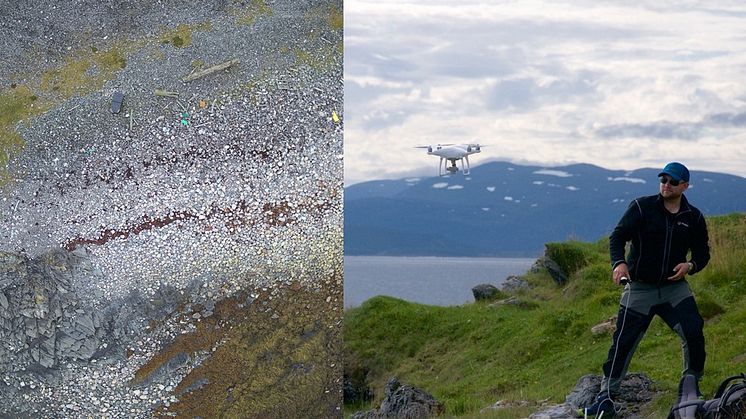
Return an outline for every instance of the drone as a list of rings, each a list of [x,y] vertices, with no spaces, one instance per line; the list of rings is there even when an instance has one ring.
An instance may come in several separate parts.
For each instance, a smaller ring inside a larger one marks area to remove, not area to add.
[[[459,171],[456,163],[459,159],[461,162],[461,168],[464,175],[468,175],[470,172],[469,155],[481,152],[481,146],[478,144],[436,144],[438,145],[418,146],[414,148],[420,148],[427,149],[428,155],[435,155],[440,157],[438,172],[439,177],[444,175],[442,168],[444,160],[450,161],[451,166],[446,165],[446,172],[453,175]],[[464,159],[466,162],[466,167],[464,167]]]

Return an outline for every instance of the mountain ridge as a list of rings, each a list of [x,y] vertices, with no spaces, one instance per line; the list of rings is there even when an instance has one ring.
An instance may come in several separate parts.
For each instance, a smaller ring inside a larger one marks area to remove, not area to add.
[[[492,161],[473,168],[468,176],[460,174],[438,177],[409,177],[392,180],[377,180],[355,184],[345,188],[345,255],[456,256],[533,256],[541,253],[545,242],[573,239],[592,241],[609,234],[628,205],[636,197],[657,194],[659,169],[610,170],[586,163],[552,167],[525,165]],[[722,173],[692,170],[690,189],[684,195],[707,216],[746,211],[746,178]]]

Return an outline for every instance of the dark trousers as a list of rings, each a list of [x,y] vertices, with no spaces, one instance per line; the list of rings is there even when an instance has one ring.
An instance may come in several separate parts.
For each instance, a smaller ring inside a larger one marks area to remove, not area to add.
[[[684,373],[694,375],[699,379],[703,373],[706,355],[703,329],[704,321],[700,315],[694,297],[687,297],[675,306],[667,303],[652,306],[648,314],[642,314],[631,309],[627,310],[624,306],[620,306],[615,332],[607,360],[603,365],[604,379],[601,391],[615,393],[618,389],[620,381],[626,373],[633,354],[655,315],[659,315],[671,329],[681,336],[684,360]]]

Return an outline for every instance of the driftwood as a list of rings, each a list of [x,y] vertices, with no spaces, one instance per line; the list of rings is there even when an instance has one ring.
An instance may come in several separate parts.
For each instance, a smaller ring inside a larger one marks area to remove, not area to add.
[[[155,89],[154,93],[156,96],[171,97],[175,98],[178,97],[179,93],[177,92],[163,90],[159,89]]]
[[[201,70],[187,76],[182,79],[183,82],[188,82],[208,75],[228,68],[232,66],[240,63],[240,59],[233,59],[223,63]]]

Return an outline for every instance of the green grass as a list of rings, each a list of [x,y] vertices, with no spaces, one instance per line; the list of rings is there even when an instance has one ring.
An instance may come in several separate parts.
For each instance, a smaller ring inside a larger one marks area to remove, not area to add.
[[[465,417],[524,417],[537,407],[508,408],[501,412],[479,413],[482,408],[492,405],[498,400],[561,403],[580,377],[588,373],[599,374],[611,340],[610,334],[594,337],[590,328],[616,314],[621,290],[611,283],[607,239],[595,243],[568,242],[548,244],[549,253],[570,273],[568,283],[559,288],[546,273],[526,274],[532,289],[517,294],[518,298],[529,303],[525,308],[506,305],[496,307],[481,303],[447,307],[429,306],[381,296],[370,299],[359,307],[347,311],[344,319],[345,369],[367,368],[369,380],[376,398],[367,408],[380,404],[386,379],[395,374],[403,382],[423,388],[445,404],[447,415]],[[746,214],[708,218],[712,258],[709,267],[689,279],[707,322],[705,332],[708,357],[702,388],[709,395],[723,378],[746,369],[746,349],[743,345],[746,329]],[[681,369],[681,350],[679,338],[656,317],[631,363],[630,370],[643,372],[653,379],[661,393],[646,409],[654,417],[664,417],[674,400]]]

